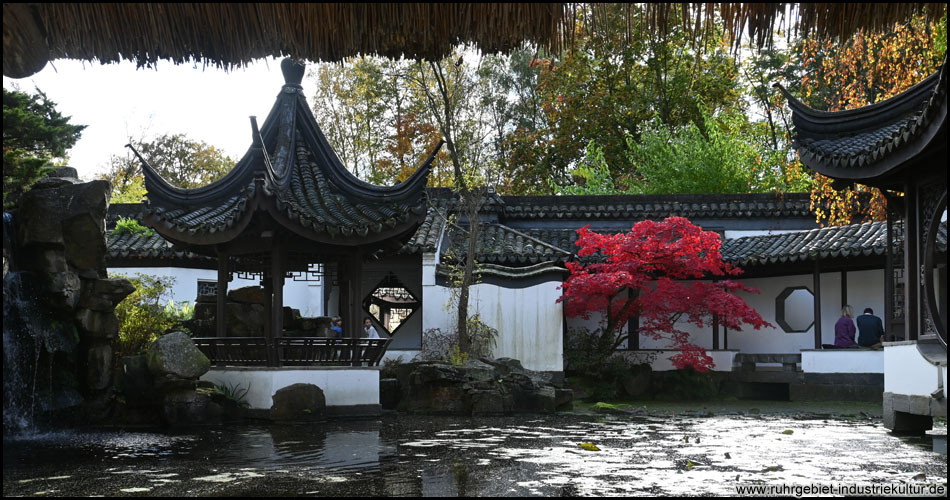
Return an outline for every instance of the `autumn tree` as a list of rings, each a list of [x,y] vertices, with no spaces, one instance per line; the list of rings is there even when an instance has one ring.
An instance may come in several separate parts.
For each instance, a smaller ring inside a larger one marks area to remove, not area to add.
[[[944,60],[946,51],[946,15],[938,23],[927,23],[921,16],[904,23],[895,25],[891,31],[878,33],[859,31],[851,38],[839,43],[809,38],[800,41],[795,48],[801,67],[800,85],[792,90],[813,108],[831,111],[839,111],[861,107],[885,100],[899,94],[938,70]],[[816,174],[816,186],[812,193],[812,207],[818,219],[832,225],[846,224],[863,220],[882,220],[886,218],[884,197],[877,189],[859,185],[837,189],[829,178]],[[860,193],[870,193],[870,203],[858,203]]]
[[[166,180],[177,187],[186,188],[194,188],[209,184],[225,175],[236,162],[214,146],[188,138],[186,134],[164,134],[149,140],[142,139],[129,141],[157,172]],[[128,152],[111,155],[108,170],[98,177],[111,181],[113,186],[112,203],[138,203],[144,198],[145,192],[141,163]]]
[[[597,234],[585,227],[578,230],[578,261],[566,263],[571,274],[563,286],[562,302],[567,316],[588,319],[595,313],[601,315],[600,329],[591,333],[594,344],[600,347],[591,363],[600,366],[631,334],[622,330],[633,317],[639,317],[639,334],[658,339],[666,338],[681,352],[671,359],[677,368],[691,367],[700,372],[713,368],[712,360],[703,349],[690,343],[688,332],[683,330],[681,320],[702,327],[710,325],[714,316],[727,328],[738,329],[746,324],[756,329],[771,325],[734,293],[739,292],[758,292],[730,278],[741,274],[741,270],[723,262],[720,251],[721,242],[717,233],[703,230],[682,217],[670,217],[662,222],[642,221],[633,226],[629,233]]]
[[[695,123],[703,130],[703,117],[740,102],[736,63],[722,41],[722,30],[692,32],[672,24],[666,34],[657,34],[646,28],[640,7],[606,6],[602,21],[598,23],[578,23],[573,34],[574,48],[562,54],[540,55],[531,63],[539,70],[535,92],[544,117],[543,122],[533,126],[520,127],[508,137],[511,153],[505,169],[510,177],[509,187],[515,194],[550,194],[552,190],[546,179],[554,177],[564,186],[573,183],[573,170],[585,156],[587,146],[592,139],[600,146],[618,189],[624,190],[637,173],[630,159],[630,138],[635,144],[644,132],[658,123],[672,133],[678,128]],[[582,6],[580,17],[595,15],[590,6]]]
[[[456,226],[466,237],[466,252],[453,284],[458,293],[456,330],[459,350],[467,354],[471,348],[469,308],[470,288],[475,284],[476,246],[480,228],[479,221],[480,210],[486,195],[494,182],[497,149],[492,148],[491,128],[488,124],[492,117],[490,111],[491,107],[485,98],[487,88],[477,76],[478,70],[465,61],[465,55],[459,51],[442,61],[416,62],[412,78],[414,90],[424,98],[428,118],[436,124],[444,139],[451,162],[453,187],[459,197],[460,213],[466,222]]]
[[[15,202],[15,197],[47,173],[49,164],[65,158],[67,152],[79,139],[86,126],[71,124],[69,116],[63,116],[56,108],[56,103],[52,101],[38,88],[36,95],[3,88],[3,195],[4,205]]]

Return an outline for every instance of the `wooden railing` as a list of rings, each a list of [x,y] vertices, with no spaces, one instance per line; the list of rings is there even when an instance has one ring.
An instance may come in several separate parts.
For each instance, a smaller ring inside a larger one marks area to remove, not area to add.
[[[335,366],[361,365],[374,366],[378,365],[388,346],[390,339],[350,339],[311,337],[283,337],[269,341],[264,337],[201,337],[192,339],[196,345],[209,359],[214,366]]]

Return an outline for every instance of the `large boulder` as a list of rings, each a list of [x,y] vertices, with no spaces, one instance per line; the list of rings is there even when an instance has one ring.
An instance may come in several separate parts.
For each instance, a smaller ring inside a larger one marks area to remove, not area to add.
[[[264,313],[264,306],[257,304],[246,304],[230,302],[226,304],[225,311],[226,316],[227,334],[232,337],[259,337],[264,335],[264,330],[267,319]],[[216,336],[216,303],[198,302],[195,306],[194,318],[189,327],[197,336]]]
[[[149,347],[146,354],[148,367],[153,376],[160,378],[196,379],[208,371],[211,365],[210,360],[197,348],[192,340],[186,333],[178,331],[167,334],[154,341]]]
[[[24,194],[20,201],[18,230],[19,245],[28,246],[36,244],[63,248],[80,258],[95,258],[94,267],[104,269],[105,245],[105,219],[111,187],[109,181],[93,181],[84,183],[60,185],[46,189],[34,189]],[[70,226],[74,224],[82,227],[73,230]],[[75,250],[69,250],[72,245],[79,245]],[[88,252],[87,256],[79,255],[84,252]]]
[[[163,415],[167,423],[172,426],[203,425],[215,425],[220,424],[224,421],[226,413],[225,408],[218,399],[214,397],[214,392],[206,390],[177,390],[165,394],[163,401]]]
[[[109,387],[112,380],[112,349],[110,345],[106,344],[93,347],[87,351],[87,385],[94,390],[99,391],[103,390]]]
[[[509,359],[496,360],[484,358],[469,361],[459,366],[440,361],[409,363],[396,367],[398,385],[402,387],[402,399],[399,407],[412,412],[442,414],[470,415],[495,415],[517,413],[550,413],[559,408],[567,409],[571,408],[572,392],[560,391],[551,384],[549,375],[524,369],[519,360]]]
[[[272,397],[273,403],[269,413],[270,419],[276,421],[323,421],[326,417],[326,402],[324,393],[321,388],[313,384],[297,383],[278,390]]]
[[[116,314],[112,311],[99,311],[88,309],[79,309],[76,314],[76,319],[82,332],[92,337],[97,338],[112,339],[117,336],[119,329],[119,323]]]
[[[228,291],[227,298],[229,302],[233,302],[247,304],[257,304],[264,305],[267,298],[262,287],[258,286],[249,286]]]
[[[120,391],[124,396],[126,400],[133,403],[150,402],[159,398],[152,375],[148,368],[147,359],[146,355],[122,356],[121,363],[121,368],[118,385]]]
[[[116,305],[130,294],[135,291],[134,285],[126,279],[122,278],[118,279],[101,279],[98,278],[90,280],[84,280],[83,284],[82,293],[80,298],[79,307],[102,312],[113,312]]]

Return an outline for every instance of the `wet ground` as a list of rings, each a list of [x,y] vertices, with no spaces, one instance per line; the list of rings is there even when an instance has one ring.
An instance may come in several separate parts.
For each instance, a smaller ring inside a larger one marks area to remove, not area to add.
[[[669,404],[650,408],[647,416],[558,415],[545,417],[471,418],[388,416],[376,420],[338,421],[306,426],[246,426],[175,433],[120,431],[70,431],[3,440],[3,496],[69,495],[148,496],[261,495],[380,496],[537,495],[736,495],[736,484],[833,484],[947,486],[946,423],[939,423],[933,434],[918,439],[890,435],[870,407],[815,407],[797,411],[767,403],[742,402],[730,405]]]

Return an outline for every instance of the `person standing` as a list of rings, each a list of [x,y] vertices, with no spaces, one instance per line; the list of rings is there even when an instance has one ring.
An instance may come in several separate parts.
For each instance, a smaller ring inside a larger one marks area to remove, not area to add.
[[[845,305],[842,309],[842,315],[835,325],[835,346],[842,348],[855,347],[856,345],[854,341],[856,330],[853,320],[854,312],[852,305]]]
[[[873,314],[872,308],[864,308],[864,314],[855,319],[859,331],[858,344],[863,347],[872,347],[883,342],[884,338],[884,329],[882,320]]]

